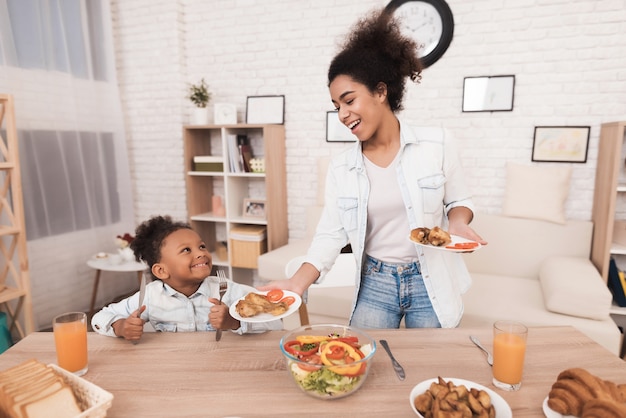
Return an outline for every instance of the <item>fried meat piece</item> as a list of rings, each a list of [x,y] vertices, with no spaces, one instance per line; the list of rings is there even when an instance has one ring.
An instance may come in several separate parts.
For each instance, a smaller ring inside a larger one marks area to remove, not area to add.
[[[434,226],[430,231],[428,235],[428,241],[431,245],[436,246],[443,246],[448,244],[452,241],[449,233],[437,226]]]
[[[428,237],[431,229],[424,227],[421,228],[416,228],[411,231],[411,235],[410,236],[412,241],[417,242],[423,244],[428,244]]]
[[[275,316],[285,313],[290,308],[287,302],[271,302],[263,295],[255,293],[248,293],[244,299],[237,302],[236,310],[241,317],[246,318],[255,316],[261,313],[269,313]]]

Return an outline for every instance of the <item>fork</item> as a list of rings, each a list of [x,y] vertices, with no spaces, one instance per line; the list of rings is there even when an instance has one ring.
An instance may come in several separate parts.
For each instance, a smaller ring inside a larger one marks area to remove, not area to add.
[[[223,297],[227,290],[228,286],[228,280],[225,275],[224,271],[218,269],[217,274],[219,285],[219,300],[221,304],[221,302]],[[222,334],[222,330],[217,328],[216,333],[216,341],[220,341]]]

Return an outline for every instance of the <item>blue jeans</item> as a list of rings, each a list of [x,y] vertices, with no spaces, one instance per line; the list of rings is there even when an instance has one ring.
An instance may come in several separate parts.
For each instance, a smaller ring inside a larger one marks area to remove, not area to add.
[[[386,263],[366,255],[356,307],[349,325],[359,328],[399,328],[403,316],[406,328],[441,328],[440,323],[434,311],[421,275],[419,263],[400,264],[392,263]]]

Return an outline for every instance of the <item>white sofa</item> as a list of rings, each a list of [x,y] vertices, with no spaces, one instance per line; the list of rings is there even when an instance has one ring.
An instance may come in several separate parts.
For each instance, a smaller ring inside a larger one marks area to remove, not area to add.
[[[463,295],[464,313],[460,327],[488,325],[499,319],[509,319],[518,320],[531,326],[566,325],[573,326],[618,356],[621,343],[621,333],[609,315],[612,297],[605,283],[589,259],[593,225],[591,221],[568,221],[564,224],[496,215],[477,214],[472,225],[490,244],[473,253],[463,254],[472,278],[472,285],[469,291]]]
[[[489,326],[497,319],[515,319],[532,326],[572,325],[615,354],[620,355],[621,333],[609,315],[612,295],[589,259],[593,225],[591,221],[569,221],[564,224],[497,215],[477,214],[471,226],[490,243],[474,253],[463,254],[473,281],[472,287],[463,297],[465,309],[460,327]],[[310,316],[319,322],[347,323],[354,295],[354,285],[348,284],[355,274],[354,262],[351,254],[342,254],[322,286],[311,286],[307,306]],[[318,205],[310,208],[307,217],[307,236],[260,256],[258,262],[259,277],[263,280],[286,279],[285,268],[290,260],[305,255],[317,224],[323,203],[323,188],[327,161],[322,159],[318,168]]]

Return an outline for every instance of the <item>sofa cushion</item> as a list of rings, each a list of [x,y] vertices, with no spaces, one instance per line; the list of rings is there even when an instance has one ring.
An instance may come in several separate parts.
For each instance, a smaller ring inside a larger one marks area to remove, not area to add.
[[[588,259],[580,257],[561,257],[548,257],[541,265],[539,276],[543,294],[543,298],[546,308],[550,311],[563,314],[599,320],[608,318],[612,297],[610,292],[596,269]]]
[[[571,166],[536,166],[508,163],[506,171],[506,187],[502,213],[507,216],[544,220],[561,224],[566,223],[564,205],[569,192],[571,172]]]

